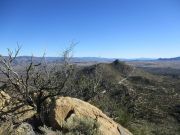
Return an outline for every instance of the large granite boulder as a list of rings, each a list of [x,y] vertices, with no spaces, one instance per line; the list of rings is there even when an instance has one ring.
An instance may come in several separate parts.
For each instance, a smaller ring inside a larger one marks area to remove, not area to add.
[[[83,120],[81,119],[93,121],[99,125],[98,128],[98,133],[104,135],[133,135],[128,130],[124,128],[119,124],[115,122],[110,118],[107,116],[100,110],[94,106],[88,103],[81,100],[75,98],[65,97],[58,97],[55,101],[51,106],[50,112],[48,118],[49,116],[49,122],[52,128],[56,129],[71,128],[71,125],[74,125],[78,123],[73,123],[76,118],[76,120],[78,119]]]

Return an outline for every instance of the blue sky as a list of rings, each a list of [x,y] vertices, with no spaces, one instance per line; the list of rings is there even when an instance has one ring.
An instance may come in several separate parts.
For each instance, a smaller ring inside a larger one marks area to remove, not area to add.
[[[74,50],[74,56],[78,56],[82,57],[85,56],[115,58],[133,58],[146,57],[150,58],[161,57],[173,57],[180,56],[180,0],[0,0],[0,53],[4,55],[6,54],[6,48],[16,48],[16,43],[19,42],[23,47],[21,51],[21,55],[31,55],[32,53],[37,56],[41,56],[45,50],[48,56],[58,56],[61,51],[67,47],[73,41],[78,42]]]

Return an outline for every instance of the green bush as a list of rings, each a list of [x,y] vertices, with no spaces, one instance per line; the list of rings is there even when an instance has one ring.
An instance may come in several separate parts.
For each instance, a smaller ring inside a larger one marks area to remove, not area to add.
[[[68,121],[64,123],[63,122],[63,127],[66,134],[71,135],[71,134],[76,135],[99,135],[98,130],[99,126],[97,122],[92,119],[86,118],[77,118],[73,117],[69,119],[68,120]]]
[[[81,118],[69,118],[68,120],[64,122],[62,126],[62,130],[60,131],[54,131],[49,127],[43,126],[45,127],[40,127],[40,129],[43,133],[45,135],[51,134],[60,135],[100,135],[100,132],[98,130],[99,126],[97,122],[96,123],[93,119]]]

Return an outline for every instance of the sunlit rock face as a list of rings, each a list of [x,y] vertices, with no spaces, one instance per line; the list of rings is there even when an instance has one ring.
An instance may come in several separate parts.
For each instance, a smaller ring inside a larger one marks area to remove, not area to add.
[[[100,110],[94,106],[88,103],[81,100],[75,98],[65,97],[58,97],[55,102],[51,105],[51,110],[49,116],[50,125],[55,129],[63,129],[65,124],[66,126],[66,128],[73,124],[73,119],[90,119],[98,123],[99,127],[98,126],[98,131],[100,134],[107,135],[132,135],[128,130],[124,128],[119,124],[115,122],[110,118],[108,117]]]

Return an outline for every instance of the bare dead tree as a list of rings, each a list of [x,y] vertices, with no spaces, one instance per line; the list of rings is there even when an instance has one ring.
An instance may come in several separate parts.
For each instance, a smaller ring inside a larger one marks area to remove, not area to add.
[[[32,56],[30,61],[26,66],[26,67],[23,71],[19,72],[15,69],[13,65],[18,55],[21,48],[21,47],[18,46],[17,50],[14,52],[9,49],[8,50],[8,55],[7,57],[0,55],[0,71],[3,76],[4,76],[2,80],[1,78],[1,83],[2,83],[8,86],[13,92],[15,97],[20,101],[24,103],[33,107],[37,112],[37,114],[40,114],[42,109],[42,105],[47,98],[51,98],[62,94],[60,93],[65,89],[66,85],[66,84],[73,73],[73,66],[70,62],[71,56],[70,54],[73,48],[74,44],[72,44],[70,48],[66,49],[63,53],[63,55],[62,64],[57,63],[52,66],[47,64],[45,54],[43,57],[41,61],[39,62],[35,62]]]

